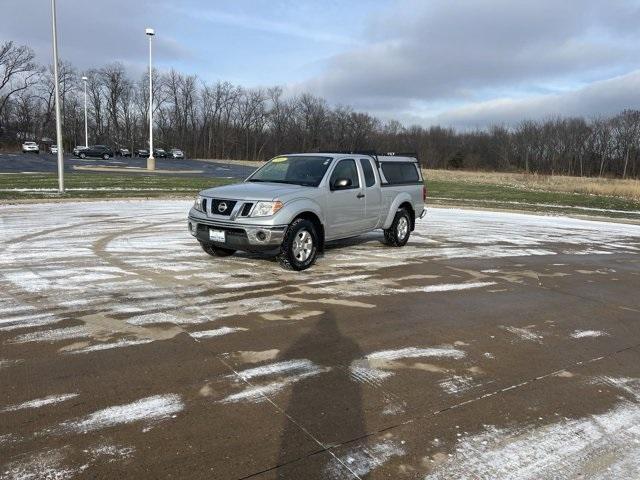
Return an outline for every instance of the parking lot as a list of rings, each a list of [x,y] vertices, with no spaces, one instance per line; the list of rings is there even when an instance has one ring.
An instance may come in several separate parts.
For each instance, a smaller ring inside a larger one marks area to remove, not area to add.
[[[244,179],[253,171],[254,167],[225,162],[206,161],[191,159],[181,159],[161,158],[156,160],[156,169],[162,171],[177,171],[182,172],[193,171],[192,175],[211,177],[235,178]],[[41,151],[40,155],[31,153],[0,153],[0,173],[57,173],[57,156]],[[94,169],[106,168],[118,173],[115,169],[129,169],[128,173],[136,173],[134,169],[146,169],[146,158],[115,157],[108,160],[93,158],[80,159],[71,155],[65,155],[65,172],[79,171],[85,173],[92,173],[86,167]],[[174,175],[181,175],[181,173],[168,172]]]
[[[640,462],[640,226],[564,218],[453,209],[430,209],[404,249],[385,248],[380,232],[330,245],[312,269],[299,273],[285,271],[269,256],[239,254],[219,260],[207,256],[186,232],[187,201],[159,200],[17,205],[2,207],[0,248],[0,478],[146,478],[269,479],[636,478]]]

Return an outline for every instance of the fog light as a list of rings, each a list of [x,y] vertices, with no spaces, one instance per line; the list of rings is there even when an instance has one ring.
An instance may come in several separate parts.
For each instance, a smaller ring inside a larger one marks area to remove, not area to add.
[[[260,241],[265,241],[267,237],[264,231],[258,231],[256,235],[256,238]]]
[[[189,233],[190,231],[191,235],[196,236],[197,232],[197,225],[195,225],[190,222],[188,222]]]

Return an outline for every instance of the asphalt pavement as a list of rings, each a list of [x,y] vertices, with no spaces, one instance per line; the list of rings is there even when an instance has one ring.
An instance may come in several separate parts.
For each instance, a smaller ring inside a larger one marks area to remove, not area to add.
[[[254,167],[219,161],[188,159],[166,159],[158,158],[155,166],[159,170],[171,170],[184,171],[189,170],[198,171],[198,173],[188,174],[164,173],[155,173],[159,175],[168,175],[222,177],[243,179],[256,169]],[[0,153],[0,173],[53,173],[57,172],[57,156],[42,152],[40,154],[6,153]],[[80,166],[91,167],[107,166],[116,168],[129,167],[146,168],[146,158],[140,158],[118,157],[107,160],[101,159],[81,159],[66,154],[65,159],[65,172],[75,172],[74,167]],[[92,173],[83,169],[82,173]],[[136,174],[135,170],[126,174]],[[113,174],[123,173],[114,171]],[[147,172],[138,172],[142,174],[147,174]]]
[[[638,478],[640,460],[640,227],[557,217],[431,208],[403,249],[386,247],[379,232],[329,245],[312,269],[300,273],[285,271],[270,256],[238,254],[223,259],[207,256],[185,229],[188,201],[108,201],[4,206],[0,216],[0,479],[120,478],[233,479],[627,479]]]

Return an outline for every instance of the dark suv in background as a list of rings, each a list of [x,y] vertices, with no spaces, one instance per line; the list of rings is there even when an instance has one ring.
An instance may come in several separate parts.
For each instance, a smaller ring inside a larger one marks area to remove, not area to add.
[[[100,158],[107,159],[114,156],[114,153],[110,147],[103,145],[93,145],[79,151],[77,156],[83,159],[87,157],[96,157]]]

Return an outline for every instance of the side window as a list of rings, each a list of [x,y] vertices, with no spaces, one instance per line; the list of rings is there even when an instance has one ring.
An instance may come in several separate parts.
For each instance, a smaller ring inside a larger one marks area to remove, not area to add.
[[[376,181],[374,172],[369,159],[360,159],[361,166],[364,174],[365,183],[366,187],[370,187],[374,185]]]
[[[405,162],[383,162],[381,166],[384,176],[389,184],[410,184],[419,182],[420,179],[417,168],[415,163]]]
[[[341,179],[347,179],[351,180],[351,188],[359,188],[359,181],[357,169],[355,161],[352,159],[345,160],[341,160],[336,166],[331,176],[330,183],[332,186],[336,180]]]

